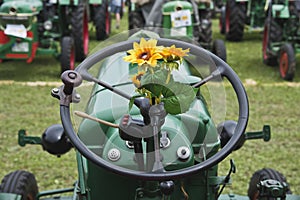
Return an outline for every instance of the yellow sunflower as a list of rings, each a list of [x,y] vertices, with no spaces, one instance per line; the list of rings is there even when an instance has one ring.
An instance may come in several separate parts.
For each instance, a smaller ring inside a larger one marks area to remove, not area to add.
[[[182,50],[184,49],[180,48],[176,48],[176,46],[174,45],[170,46],[172,47],[167,47],[163,48],[162,53],[161,53],[164,57],[166,60],[167,61],[181,60],[179,61],[182,62],[182,58],[185,56],[187,56],[187,54],[189,51],[189,49]]]
[[[152,67],[154,67],[157,65],[157,61],[158,59],[162,59],[162,55],[160,54],[162,49],[163,48],[159,46],[155,46],[157,45],[157,40],[153,39],[151,39],[147,41],[143,38],[141,38],[140,43],[134,42],[132,50],[127,51],[130,55],[124,57],[124,59],[125,61],[138,64],[138,66],[142,66],[143,64],[147,64]]]

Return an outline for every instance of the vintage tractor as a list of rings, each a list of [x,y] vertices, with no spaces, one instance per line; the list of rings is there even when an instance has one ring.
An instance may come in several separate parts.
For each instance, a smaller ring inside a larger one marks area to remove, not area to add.
[[[300,1],[294,1],[282,0],[280,1],[270,1],[268,5],[267,16],[265,23],[264,32],[262,52],[263,56],[263,61],[266,65],[275,66],[279,65],[279,69],[280,75],[284,80],[292,81],[294,77],[296,69],[296,53],[300,53],[300,14],[299,16],[300,8]]]
[[[221,34],[225,34],[226,39],[230,41],[241,41],[243,38],[244,30],[251,32],[256,31],[262,31],[264,26],[265,16],[265,9],[266,1],[256,0],[225,0],[224,3],[225,5],[221,11],[219,23],[220,31]]]
[[[89,35],[88,30],[88,22],[87,3],[83,0],[76,0],[72,1],[68,0],[26,0],[22,1],[18,0],[4,0],[0,7],[0,61],[12,59],[25,59],[27,63],[31,63],[36,56],[41,55],[52,55],[61,61],[61,72],[70,69],[74,69],[75,65],[75,61],[81,61],[87,56],[88,52]]]
[[[158,0],[134,0],[129,5],[129,12],[128,17],[129,29],[133,33],[140,29],[146,29],[154,31],[158,33],[164,38],[172,38],[184,40],[187,38],[197,42],[202,47],[211,51],[225,61],[226,61],[226,48],[224,42],[219,39],[213,41],[212,34],[212,13],[214,9],[213,1],[207,0],[172,1]],[[156,29],[163,30],[159,33]]]
[[[267,142],[270,138],[270,127],[265,125],[262,132],[245,132],[248,121],[248,101],[246,92],[237,75],[222,59],[191,42],[161,38],[152,33],[142,31],[127,40],[115,43],[111,43],[85,59],[75,70],[65,71],[62,75],[63,86],[52,90],[52,96],[59,100],[62,125],[52,125],[39,137],[27,136],[25,130],[19,131],[19,143],[22,147],[28,144],[41,144],[43,149],[54,155],[61,155],[75,147],[78,167],[78,179],[71,188],[39,192],[34,174],[27,171],[18,170],[6,175],[0,184],[0,199],[82,200],[92,200],[107,199],[111,200],[128,199],[136,200],[183,199],[204,199],[208,200],[223,199],[248,199],[250,198],[232,194],[221,194],[225,186],[232,183],[231,176],[237,166],[230,160],[230,169],[227,175],[219,177],[218,166],[232,151],[239,149],[247,139],[263,138]],[[249,190],[252,199],[268,199],[275,198],[300,200],[300,196],[290,195],[285,179],[274,170],[264,169],[257,172],[251,182]],[[237,99],[237,121],[227,120],[221,117],[224,109],[225,93],[223,85],[225,80],[227,85],[231,85]],[[213,118],[221,118],[218,127]],[[123,38],[119,36],[113,39]]]

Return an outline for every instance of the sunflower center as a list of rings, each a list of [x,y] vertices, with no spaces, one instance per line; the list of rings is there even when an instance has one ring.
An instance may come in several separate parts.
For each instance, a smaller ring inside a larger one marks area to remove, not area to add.
[[[148,60],[149,58],[150,57],[148,52],[144,52],[140,54],[140,58],[144,60]]]

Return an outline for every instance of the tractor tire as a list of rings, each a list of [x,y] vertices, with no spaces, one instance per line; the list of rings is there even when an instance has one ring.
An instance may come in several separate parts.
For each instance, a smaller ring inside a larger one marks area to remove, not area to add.
[[[75,47],[73,38],[68,36],[66,36],[62,38],[61,45],[61,54],[60,58],[61,66],[61,73],[62,73],[67,70],[71,70],[75,69]]]
[[[81,2],[78,5],[73,7],[71,17],[72,37],[74,38],[76,57],[76,61],[80,62],[84,60],[88,54],[89,37],[88,22],[88,17],[87,10],[83,3],[83,1],[79,1]]]
[[[267,168],[263,168],[263,169],[256,171],[252,176],[249,183],[248,192],[248,196],[250,200],[257,200],[259,196],[259,191],[257,187],[257,184],[261,181],[269,179],[272,179],[278,181],[282,183],[283,182],[287,183],[286,179],[282,174],[277,171],[273,169]],[[289,188],[287,192],[289,194],[291,194],[291,192]]]
[[[199,42],[201,46],[207,49],[207,48],[211,47],[212,39],[212,19],[211,21],[212,16],[210,15],[212,15],[211,11],[207,9],[205,11],[204,9],[200,9],[199,11],[200,25],[199,30],[200,28],[199,38]]]
[[[284,43],[280,49],[279,56],[279,70],[281,78],[288,81],[292,81],[294,77],[296,69],[296,62],[294,50],[291,44],[287,43]]]
[[[102,4],[98,6],[95,6],[93,7],[94,11],[94,16],[93,20],[96,28],[96,39],[99,40],[103,40],[109,37],[109,35],[111,32],[111,18],[110,13],[108,10],[108,5],[107,1],[102,1]]]
[[[129,34],[130,36],[134,34],[136,32],[143,28],[144,28],[145,24],[145,20],[143,16],[142,12],[136,11],[130,11],[128,15],[128,22]]]
[[[226,48],[225,44],[223,40],[218,39],[214,41],[213,44],[212,49],[212,53],[213,53],[224,61],[226,62],[227,58]]]
[[[228,0],[226,4],[226,8],[225,31],[225,35],[227,40],[232,41],[241,41],[243,37],[244,32],[244,28],[246,17],[246,5],[241,3],[238,3],[234,0]]]
[[[263,63],[269,66],[274,66],[278,65],[277,53],[273,51],[272,50],[272,43],[279,42],[283,41],[282,40],[283,34],[281,26],[270,16],[268,16],[265,23],[264,27],[263,40],[262,49]]]
[[[222,6],[221,10],[220,11],[219,24],[219,28],[220,34],[225,34],[226,30],[226,10],[225,6]]]
[[[25,171],[21,170],[17,170],[6,175],[2,180],[0,187],[0,192],[7,193],[18,194],[22,196],[21,200],[35,200],[38,193],[38,188],[37,183],[35,177],[32,173]]]

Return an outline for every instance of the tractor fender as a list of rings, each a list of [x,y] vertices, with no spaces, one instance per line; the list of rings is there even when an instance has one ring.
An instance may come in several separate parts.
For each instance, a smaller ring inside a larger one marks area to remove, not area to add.
[[[0,193],[0,200],[21,200],[22,196],[17,194],[7,193]]]
[[[273,4],[272,7],[272,16],[275,18],[289,18],[290,16],[288,6],[280,4]]]
[[[60,1],[57,0],[53,0],[58,2],[59,5],[73,5],[77,6],[79,4],[79,0],[58,0]]]
[[[104,0],[89,0],[89,4],[92,5],[100,5],[104,2],[106,1]]]

